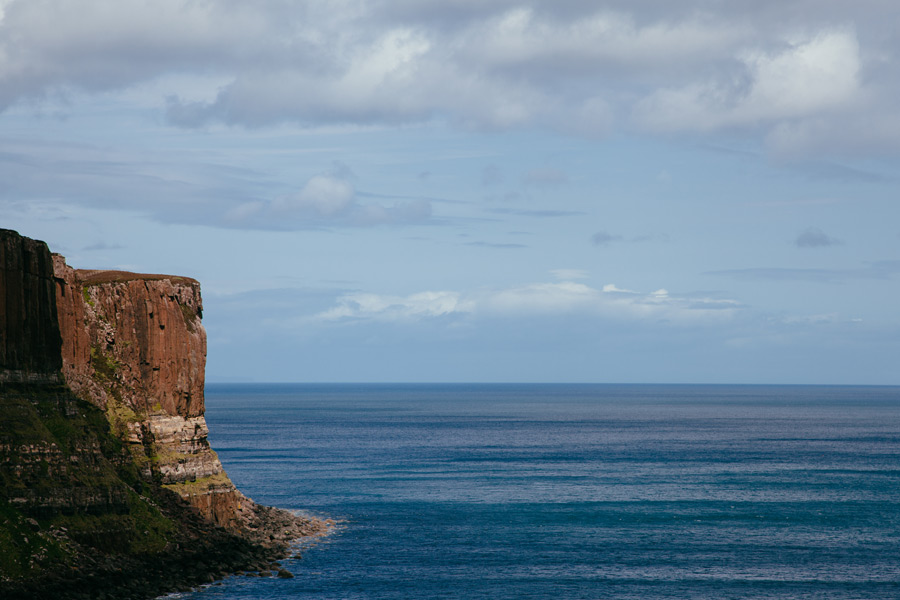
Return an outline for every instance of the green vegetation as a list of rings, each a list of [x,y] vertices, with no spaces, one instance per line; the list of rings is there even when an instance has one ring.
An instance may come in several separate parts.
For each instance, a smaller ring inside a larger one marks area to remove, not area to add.
[[[163,487],[179,494],[180,496],[185,497],[192,495],[205,493],[212,487],[224,485],[231,485],[231,481],[223,471],[218,473],[191,481],[182,482],[174,484],[164,484]]]
[[[141,416],[123,400],[118,388],[117,374],[122,366],[118,361],[104,353],[98,346],[92,345],[90,353],[92,366],[94,370],[94,380],[103,387],[107,395],[107,402],[105,418],[104,422],[111,428],[113,434],[112,438],[118,440],[121,446],[130,446],[123,441],[130,437],[129,424],[139,423],[143,420]],[[135,463],[135,469],[144,469],[150,459],[142,448],[132,451],[132,458]]]
[[[91,297],[87,287],[82,287],[82,294],[84,302],[90,306],[93,307],[96,305]]]
[[[61,515],[45,523],[50,527],[57,529],[64,528],[70,537],[80,544],[94,548],[108,554],[137,554],[154,553],[163,551],[175,530],[175,526],[171,519],[167,518],[145,497],[131,490],[127,490],[122,514],[108,513],[96,516],[83,514]]]
[[[44,567],[67,562],[67,552],[63,544],[48,532],[38,531],[41,526],[5,501],[0,501],[0,546],[3,550],[0,554],[0,573],[3,577],[16,578],[39,572]]]
[[[177,533],[178,526],[156,506],[138,472],[138,467],[127,450],[127,444],[111,431],[107,416],[97,407],[74,396],[65,387],[0,386],[0,500],[0,578],[36,577],[45,569],[68,564],[74,559],[76,546],[89,547],[105,555],[140,555],[162,552]],[[119,423],[136,416],[112,401]]]
[[[121,364],[113,358],[108,356],[96,345],[92,345],[90,352],[91,360],[91,364],[95,373],[94,378],[101,383],[113,383],[116,379],[116,374],[121,367]]]

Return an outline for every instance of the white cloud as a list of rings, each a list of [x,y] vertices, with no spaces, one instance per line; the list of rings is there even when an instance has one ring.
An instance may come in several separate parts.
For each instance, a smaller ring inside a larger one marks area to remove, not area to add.
[[[249,201],[230,208],[223,214],[223,224],[232,227],[283,230],[290,230],[324,226],[340,226],[359,227],[415,223],[427,220],[431,215],[431,203],[426,200],[399,200],[391,204],[365,203],[359,202],[355,189],[350,182],[334,175],[324,174],[311,177],[298,193],[281,196],[270,201]]]
[[[616,293],[635,294],[639,293],[632,290],[625,289],[619,288],[614,284],[607,284],[602,287],[602,291],[608,293]]]
[[[549,272],[556,278],[556,279],[566,281],[581,279],[585,279],[589,277],[589,273],[587,271],[579,269],[556,269]]]
[[[323,321],[334,321],[348,319],[369,319],[391,321],[438,317],[459,313],[471,312],[473,306],[471,302],[462,300],[459,293],[442,291],[433,292],[429,291],[413,294],[405,297],[395,296],[386,296],[368,293],[357,293],[345,295],[339,298],[336,306],[317,315],[315,319]]]
[[[821,32],[811,39],[797,42],[781,53],[773,55],[758,51],[749,53],[744,60],[753,73],[754,84],[737,117],[748,120],[805,116],[852,103],[860,93],[860,83],[859,78],[861,66],[858,41],[852,31]]]
[[[398,321],[452,316],[491,319],[507,319],[545,317],[572,315],[587,319],[615,319],[692,324],[708,321],[716,322],[733,317],[740,306],[735,300],[675,296],[662,289],[646,294],[619,288],[609,283],[599,290],[587,285],[570,281],[556,283],[540,283],[505,289],[467,293],[444,291],[430,291],[404,296],[388,296],[369,293],[354,293],[340,297],[335,306],[315,316],[314,320],[328,322],[350,320]]]
[[[311,178],[297,195],[281,197],[273,202],[271,208],[273,213],[286,216],[301,215],[328,219],[345,213],[351,208],[355,193],[353,187],[346,181],[328,175],[318,175]]]
[[[783,317],[782,322],[789,325],[793,325],[797,324],[802,325],[822,325],[840,322],[840,315],[837,313],[829,313],[825,314],[821,314]]]
[[[742,70],[733,70],[712,81],[693,81],[684,86],[657,90],[636,106],[637,118],[649,128],[666,131],[713,130],[725,127],[751,126],[791,119],[816,117],[834,110],[851,107],[863,96],[860,81],[861,62],[859,44],[854,33],[847,31],[829,31],[789,44],[776,51],[749,49],[736,56],[742,65]]]

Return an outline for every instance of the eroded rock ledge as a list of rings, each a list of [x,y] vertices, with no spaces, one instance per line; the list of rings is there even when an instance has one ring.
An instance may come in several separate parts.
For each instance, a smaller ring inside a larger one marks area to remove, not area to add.
[[[201,323],[203,305],[198,281],[184,277],[72,269],[59,254],[51,256],[45,244],[0,229],[0,485],[0,597],[52,592],[57,598],[74,597],[72,581],[98,589],[125,581],[118,597],[140,597],[263,563],[285,552],[292,539],[324,532],[329,523],[258,505],[237,491],[209,444],[204,412],[205,331]],[[189,555],[196,563],[181,578],[159,578],[159,570]]]

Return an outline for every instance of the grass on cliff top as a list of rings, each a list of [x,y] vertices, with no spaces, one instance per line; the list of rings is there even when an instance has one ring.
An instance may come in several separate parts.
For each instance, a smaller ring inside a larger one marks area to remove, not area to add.
[[[164,274],[145,274],[114,270],[88,270],[78,269],[76,273],[81,282],[85,285],[95,285],[107,283],[117,283],[137,280],[148,281],[170,280],[174,283],[194,284],[199,285],[197,280],[189,277],[168,275]]]

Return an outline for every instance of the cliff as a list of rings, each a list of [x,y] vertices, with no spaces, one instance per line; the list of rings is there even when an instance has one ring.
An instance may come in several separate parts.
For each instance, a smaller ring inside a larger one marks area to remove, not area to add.
[[[235,488],[209,444],[204,416],[204,376],[206,344],[199,282],[185,277],[71,269],[60,255],[51,256],[45,244],[24,238],[9,230],[0,230],[0,488],[0,597],[36,593],[68,597],[74,580],[120,589],[117,597],[152,597],[172,585],[220,576],[230,570],[252,568],[285,551],[291,539],[323,531],[326,524],[253,503]],[[184,569],[183,558],[196,557],[199,567]]]
[[[56,297],[62,341],[62,373],[71,390],[105,411],[114,431],[125,441],[143,477],[168,487],[192,503],[206,517],[221,526],[237,530],[242,527],[243,498],[228,479],[215,453],[209,448],[204,412],[204,373],[207,337],[200,321],[202,306],[199,283],[188,278],[109,271],[73,270],[60,255],[54,255],[54,274],[58,283]]]
[[[0,382],[22,382],[51,383],[59,381],[61,359],[58,349],[60,344],[60,330],[55,314],[55,289],[50,254],[45,244],[20,236],[15,232],[0,228]]]

